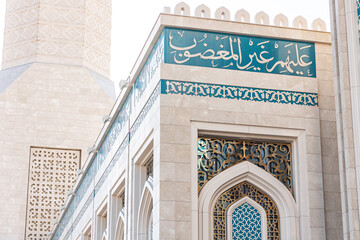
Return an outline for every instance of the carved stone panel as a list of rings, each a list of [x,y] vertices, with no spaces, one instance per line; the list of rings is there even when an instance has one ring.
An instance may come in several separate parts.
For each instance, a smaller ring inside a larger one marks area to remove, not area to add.
[[[61,211],[61,206],[64,205],[67,197],[67,193],[73,186],[77,178],[77,171],[80,165],[81,154],[81,150],[73,150],[52,148],[34,147],[30,147],[30,154],[29,178],[28,187],[27,213],[26,230],[26,239],[30,240],[41,239],[47,239],[47,234],[51,231],[54,222],[58,217]]]

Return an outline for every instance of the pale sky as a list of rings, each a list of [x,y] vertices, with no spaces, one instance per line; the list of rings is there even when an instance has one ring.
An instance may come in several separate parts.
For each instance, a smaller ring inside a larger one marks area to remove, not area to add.
[[[180,2],[179,0],[133,0],[127,1],[113,0],[112,19],[111,81],[117,82],[121,79],[126,79],[130,72],[150,32],[160,12],[162,12],[164,6],[170,7],[172,14],[176,4]],[[233,19],[237,10],[243,9],[248,10],[252,22],[256,13],[262,11],[266,12],[270,17],[271,24],[273,19],[277,14],[282,13],[289,18],[290,24],[296,16],[300,15],[307,19],[309,27],[314,19],[321,18],[326,22],[328,32],[330,28],[329,0],[254,0],[201,0],[184,1],[190,6],[191,15],[193,15],[196,7],[202,4],[206,4],[210,9],[213,18],[216,9],[222,6],[226,7],[231,12],[231,19]],[[0,0],[0,61],[1,63],[3,40],[4,24],[5,6],[6,0]]]

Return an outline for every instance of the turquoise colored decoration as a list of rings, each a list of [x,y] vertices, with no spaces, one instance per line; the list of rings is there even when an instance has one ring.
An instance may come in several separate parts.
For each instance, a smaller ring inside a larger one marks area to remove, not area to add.
[[[359,44],[360,42],[360,1],[358,0],[356,0],[357,8],[358,22],[358,26],[359,40]]]
[[[164,32],[165,44],[165,63],[226,69],[257,72],[277,74],[281,74],[316,78],[315,48],[314,43],[293,41],[238,35],[179,29],[165,28]]]
[[[78,214],[74,215],[75,211],[92,185],[95,176],[110,152],[123,129],[128,127],[127,123],[134,107],[139,101],[160,67],[161,63],[178,64],[207,67],[292,75],[297,75],[307,77],[316,77],[314,43],[294,42],[271,39],[187,30],[165,28],[157,40],[131,89],[128,93],[123,103],[103,141],[85,174],[78,188],[58,226],[54,235],[53,240],[60,239],[70,219],[75,219],[74,226],[76,225],[88,207],[105,180],[108,174],[129,142],[131,138],[136,132],[160,94],[181,94],[193,96],[201,96],[251,101],[267,102],[313,106],[317,106],[318,97],[316,93],[307,93],[245,87],[211,84],[200,84],[189,82],[183,82],[163,80],[153,89],[151,95],[128,132],[100,180]],[[73,227],[66,231],[65,240],[72,234]],[[243,44],[250,45],[243,48]],[[252,64],[245,63],[250,60]]]
[[[228,85],[201,83],[167,80],[161,80],[161,94],[175,94],[204,97],[210,97],[228,99],[249,101],[264,102],[287,104],[311,106],[318,106],[318,96],[316,93],[312,93],[289,91],[245,87]]]
[[[258,210],[254,208],[254,207],[247,203],[244,203],[238,207],[233,211],[232,216],[232,240],[261,240],[262,236],[261,229],[261,216]]]

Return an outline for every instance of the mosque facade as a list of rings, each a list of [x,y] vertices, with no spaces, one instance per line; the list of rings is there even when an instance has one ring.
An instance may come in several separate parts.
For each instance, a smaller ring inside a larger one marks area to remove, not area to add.
[[[256,240],[319,239],[360,239],[360,204],[359,115],[360,79],[359,70],[360,18],[359,1],[331,0],[331,33],[326,31],[325,23],[320,19],[314,20],[309,27],[305,19],[297,16],[291,24],[283,13],[276,16],[272,24],[267,14],[262,12],[255,15],[254,23],[250,23],[250,13],[240,9],[232,20],[229,10],[224,7],[215,10],[215,19],[206,5],[197,6],[193,17],[187,4],[179,3],[172,12],[168,7],[159,16],[127,80],[120,82],[121,92],[114,102],[114,89],[109,77],[111,0],[57,1],[23,1],[7,0],[3,69],[0,73],[0,116],[6,124],[0,129],[2,193],[0,197],[0,207],[4,213],[0,219],[0,239],[72,239],[76,240],[169,239],[252,239]]]

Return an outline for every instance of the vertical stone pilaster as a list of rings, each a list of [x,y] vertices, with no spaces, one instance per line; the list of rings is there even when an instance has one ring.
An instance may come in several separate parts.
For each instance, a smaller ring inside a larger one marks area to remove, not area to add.
[[[341,184],[342,219],[343,223],[343,239],[360,239],[359,213],[360,201],[359,197],[360,177],[359,165],[360,158],[359,139],[360,127],[358,122],[360,121],[359,110],[359,106],[360,88],[358,50],[359,52],[358,39],[357,12],[356,5],[358,1],[354,0],[333,0],[331,3],[332,39],[333,45],[334,75],[336,106],[336,112],[338,139],[338,145],[339,165]]]

